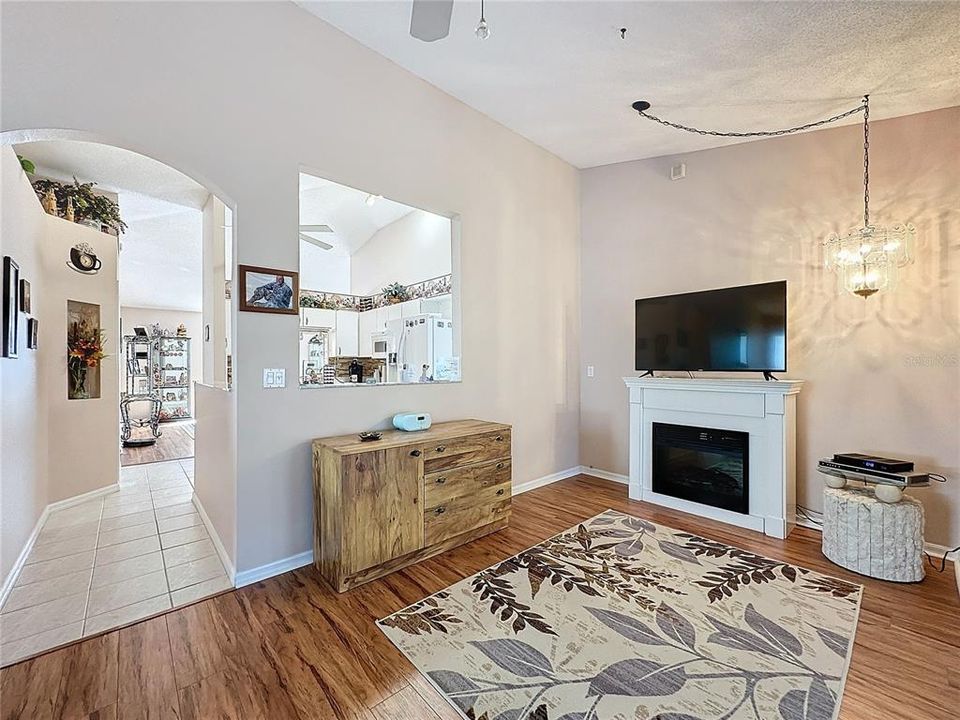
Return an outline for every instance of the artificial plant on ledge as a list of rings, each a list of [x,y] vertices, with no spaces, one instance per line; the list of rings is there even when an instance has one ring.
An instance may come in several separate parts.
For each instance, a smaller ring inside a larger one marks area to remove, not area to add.
[[[62,183],[55,180],[43,178],[33,181],[32,185],[41,202],[51,191],[56,201],[56,214],[60,217],[70,220],[69,214],[72,206],[73,221],[83,224],[87,221],[93,221],[102,226],[106,226],[118,233],[124,233],[127,227],[121,217],[118,204],[106,196],[96,194],[93,189],[97,183],[81,183],[74,177],[73,183]]]
[[[72,323],[68,336],[69,399],[86,399],[90,396],[86,386],[88,370],[98,367],[103,359],[108,356],[104,353],[105,341],[105,333],[98,328],[93,327],[84,321]]]
[[[407,288],[399,282],[394,282],[383,288],[383,294],[388,303],[394,304],[406,301],[410,299],[410,294]]]

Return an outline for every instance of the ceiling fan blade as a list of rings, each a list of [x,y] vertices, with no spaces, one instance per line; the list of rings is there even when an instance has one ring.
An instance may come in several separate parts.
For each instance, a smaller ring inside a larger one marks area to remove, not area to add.
[[[324,250],[329,250],[333,248],[333,245],[301,232],[299,235],[300,240],[314,245]]]
[[[411,17],[410,34],[414,37],[425,42],[432,42],[446,37],[449,33],[454,0],[413,0]]]
[[[330,226],[325,224],[309,225],[302,224],[299,226],[300,232],[308,232],[331,233],[334,231]]]

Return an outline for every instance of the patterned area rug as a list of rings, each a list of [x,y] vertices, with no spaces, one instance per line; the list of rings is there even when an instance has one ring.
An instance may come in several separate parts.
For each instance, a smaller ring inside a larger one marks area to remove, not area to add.
[[[378,622],[383,632],[467,719],[476,720],[737,720],[830,720],[837,716],[860,606],[862,587],[610,510]]]

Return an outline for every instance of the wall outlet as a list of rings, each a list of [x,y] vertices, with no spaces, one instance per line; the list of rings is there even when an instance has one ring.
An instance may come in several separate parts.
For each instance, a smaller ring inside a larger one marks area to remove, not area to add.
[[[263,388],[285,388],[285,369],[281,368],[264,368],[263,373]]]
[[[594,377],[595,372],[594,370],[594,366],[590,365],[588,365],[586,369],[586,371],[587,377],[591,378]]]

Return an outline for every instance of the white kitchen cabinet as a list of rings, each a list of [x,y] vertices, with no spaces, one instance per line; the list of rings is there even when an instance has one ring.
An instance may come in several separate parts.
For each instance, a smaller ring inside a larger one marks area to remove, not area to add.
[[[358,313],[354,311],[342,310],[335,311],[336,321],[336,340],[339,356],[355,356],[359,355],[359,334]]]
[[[301,308],[301,326],[313,328],[330,328],[332,329],[336,327],[336,311],[328,309],[314,308]]]
[[[377,309],[358,313],[359,335],[359,353],[361,356],[368,357],[372,356],[373,349],[372,338],[373,333],[378,331],[377,324]]]
[[[374,318],[374,332],[382,332],[386,330],[387,314],[387,307],[380,307],[372,311]]]
[[[421,304],[421,313],[439,314],[443,319],[452,320],[452,297],[449,293],[429,298],[422,299]]]
[[[386,312],[386,321],[389,322],[389,321],[401,319],[402,315],[402,308],[401,304],[395,304],[393,305],[389,305],[384,308]]]
[[[420,314],[421,312],[421,303],[420,299],[415,299],[400,303],[401,313],[401,317],[408,317]]]

